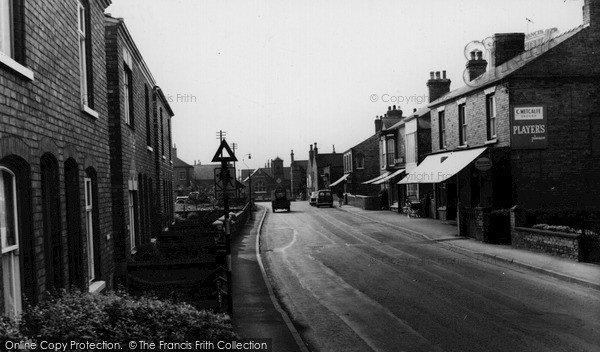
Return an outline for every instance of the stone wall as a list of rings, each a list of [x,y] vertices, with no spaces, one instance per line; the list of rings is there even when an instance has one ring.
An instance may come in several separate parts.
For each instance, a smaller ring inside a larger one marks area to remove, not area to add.
[[[379,197],[377,196],[369,196],[355,195],[347,194],[347,204],[352,206],[359,207],[366,210],[380,210]]]
[[[531,228],[515,227],[512,232],[512,247],[527,249],[532,251],[546,253],[578,261],[582,260],[581,250],[580,252],[582,235],[578,234],[566,233],[535,229]]]

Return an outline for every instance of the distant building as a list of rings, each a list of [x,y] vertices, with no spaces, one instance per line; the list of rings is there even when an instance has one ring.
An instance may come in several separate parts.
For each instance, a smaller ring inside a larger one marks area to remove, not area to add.
[[[310,144],[309,157],[307,171],[307,180],[306,184],[307,188],[306,194],[309,195],[312,191],[316,191],[322,189],[332,189],[333,193],[337,192],[338,187],[343,189],[343,185],[339,184],[332,188],[330,184],[336,181],[340,178],[344,176],[343,163],[343,153],[335,153],[334,149],[332,153],[319,154],[317,144],[318,143],[314,143],[314,147]]]
[[[404,129],[403,112],[398,106],[388,107],[387,113],[375,120],[375,130],[379,137],[379,161],[380,177],[374,180],[367,181],[368,183],[380,186],[381,198],[380,207],[386,209],[392,208],[396,210],[399,208],[399,187],[395,184],[400,180],[401,175],[404,171],[405,157]]]
[[[174,196],[187,196],[192,190],[192,186],[194,171],[194,166],[187,163],[179,158],[177,154],[177,148],[173,146],[172,156],[173,154],[173,174]]]
[[[290,191],[291,183],[289,176],[291,175],[291,171],[290,167],[284,167],[282,158],[277,157],[274,159],[269,161],[264,168],[252,169],[245,169],[241,170],[241,175],[242,183],[246,186],[245,190],[249,190],[250,181],[251,179],[251,185],[252,199],[256,201],[268,201],[272,200],[272,193],[279,184]]]
[[[374,196],[378,195],[381,186],[372,184],[370,181],[380,176],[379,159],[379,134],[377,133],[346,151],[343,153],[344,175],[346,178],[343,182],[345,192],[355,195]]]
[[[298,197],[302,200],[306,200],[306,179],[308,164],[308,160],[295,160],[294,153],[292,149],[290,156],[291,157],[290,168],[290,188],[294,197]]]

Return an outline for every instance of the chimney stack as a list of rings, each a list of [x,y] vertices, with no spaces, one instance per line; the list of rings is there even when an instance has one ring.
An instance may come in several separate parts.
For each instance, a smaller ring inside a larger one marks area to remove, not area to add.
[[[468,76],[469,82],[480,76],[486,72],[487,62],[482,56],[482,52],[478,50],[475,50],[470,53],[471,59],[467,62],[466,67],[468,72]]]
[[[295,151],[291,150],[291,155],[290,153],[291,160],[291,164],[295,163],[294,162],[294,152]]]
[[[594,29],[598,28],[600,19],[600,3],[596,0],[584,0],[584,4],[582,9],[583,11],[583,24],[588,24]]]
[[[429,102],[436,100],[443,95],[449,92],[450,88],[451,80],[446,77],[446,71],[442,71],[444,72],[443,79],[439,71],[430,71],[430,78],[427,82],[427,86],[429,91]]]
[[[380,117],[378,116],[376,116],[375,123],[375,133],[379,133],[382,129],[382,125],[383,123]]]
[[[497,67],[525,51],[525,33],[496,33],[494,36],[494,45],[490,60],[493,67]]]

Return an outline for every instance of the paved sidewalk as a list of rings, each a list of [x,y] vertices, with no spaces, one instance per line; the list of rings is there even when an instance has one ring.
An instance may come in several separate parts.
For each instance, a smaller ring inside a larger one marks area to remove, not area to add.
[[[445,245],[451,250],[473,257],[486,257],[555,277],[555,278],[600,290],[600,265],[577,262],[545,254],[519,249],[506,245],[498,245],[479,242],[471,238],[461,237],[462,240],[444,241],[457,238],[457,227],[439,220],[424,218],[409,218],[405,215],[390,211],[377,211],[365,210],[344,204],[340,209],[393,227],[420,235],[430,240],[439,241]]]
[[[253,213],[254,219],[248,221],[241,233],[236,237],[232,238],[231,249],[232,257],[233,321],[234,331],[244,338],[272,338],[272,352],[306,352],[307,350],[286,314],[281,309],[273,294],[266,277],[263,273],[262,264],[257,257],[256,249],[257,241],[257,234],[265,211],[265,207],[259,207],[257,211]]]

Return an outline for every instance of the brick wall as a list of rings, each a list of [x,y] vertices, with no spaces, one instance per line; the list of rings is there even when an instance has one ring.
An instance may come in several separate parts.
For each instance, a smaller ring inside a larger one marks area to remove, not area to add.
[[[106,17],[106,52],[108,73],[111,157],[111,171],[113,210],[112,214],[115,234],[115,260],[121,263],[131,258],[132,240],[129,229],[134,226],[137,244],[149,243],[151,237],[155,237],[167,221],[169,214],[165,211],[171,207],[166,201],[171,202],[173,195],[163,193],[170,189],[172,184],[169,171],[170,167],[168,137],[164,139],[166,160],[162,158],[162,146],[158,147],[153,139],[148,140],[147,136],[160,131],[155,131],[153,93],[155,84],[148,71],[139,52],[128,33],[122,20]],[[126,81],[124,49],[131,55],[131,75],[132,113],[129,124],[125,119],[125,93],[123,87]],[[134,187],[136,199],[135,216],[131,220],[128,207],[130,186]],[[170,116],[165,105],[160,105],[163,109],[163,120],[168,120]],[[149,179],[153,180],[153,192],[150,192]],[[156,153],[161,155],[157,166]],[[160,200],[155,198],[155,194],[161,194]],[[157,214],[161,214],[156,222]]]
[[[597,107],[600,103],[600,90],[594,78],[582,77],[578,79],[539,78],[535,79],[521,79],[513,85],[512,101],[516,104],[542,104],[546,107],[547,121],[548,148],[540,150],[513,150],[511,158],[515,198],[519,204],[527,208],[550,207],[598,207],[597,196],[600,192],[600,151],[597,147],[597,137],[600,130],[598,123],[600,118]]]
[[[0,159],[6,163],[8,155],[27,164],[30,187],[19,188],[20,201],[30,206],[31,212],[20,214],[20,225],[25,226],[21,234],[32,237],[20,239],[23,244],[30,243],[32,248],[22,248],[23,257],[31,255],[31,262],[25,262],[23,267],[24,277],[31,273],[31,279],[24,283],[26,292],[33,292],[31,299],[35,301],[46,288],[45,283],[46,275],[40,166],[40,158],[46,153],[52,153],[58,162],[59,180],[60,218],[63,278],[65,286],[69,285],[69,270],[81,270],[86,273],[84,198],[83,180],[88,168],[93,168],[97,174],[98,192],[98,229],[99,250],[101,254],[101,277],[110,288],[112,280],[111,200],[110,196],[108,131],[106,94],[107,90],[104,48],[104,2],[90,0],[90,19],[91,37],[90,66],[93,71],[92,91],[93,95],[93,109],[99,114],[96,118],[82,111],[80,97],[78,39],[76,35],[77,25],[77,1],[44,2],[42,7],[38,1],[28,0],[23,2],[25,33],[20,44],[25,54],[24,66],[34,72],[34,80],[30,81],[4,66],[0,66],[0,85],[4,88],[0,92],[0,141],[15,141],[1,144]],[[68,263],[67,225],[65,200],[64,163],[68,158],[74,158],[79,170],[80,218],[83,249],[83,263]],[[14,161],[10,166],[16,169]]]
[[[469,147],[479,146],[484,145],[487,140],[486,95],[484,91],[474,92],[474,93],[466,97],[465,104],[465,109],[467,128],[467,133],[466,138]],[[506,83],[496,85],[494,95],[496,96],[497,114],[497,121],[496,126],[497,134],[495,147],[502,147],[510,145],[510,137],[509,114],[508,103],[509,95]],[[445,119],[446,141],[447,151],[459,148],[459,134],[458,105],[457,100],[444,104],[445,110]],[[432,151],[436,152],[440,151],[439,136],[439,108],[432,108],[431,115],[431,135]]]
[[[353,164],[351,181],[346,186],[346,191],[349,193],[359,195],[377,195],[380,187],[377,185],[370,185],[372,184],[363,185],[362,182],[372,179],[380,175],[379,160],[379,138],[378,134],[375,134],[352,148]],[[364,156],[364,169],[357,169],[357,160],[360,155]]]

